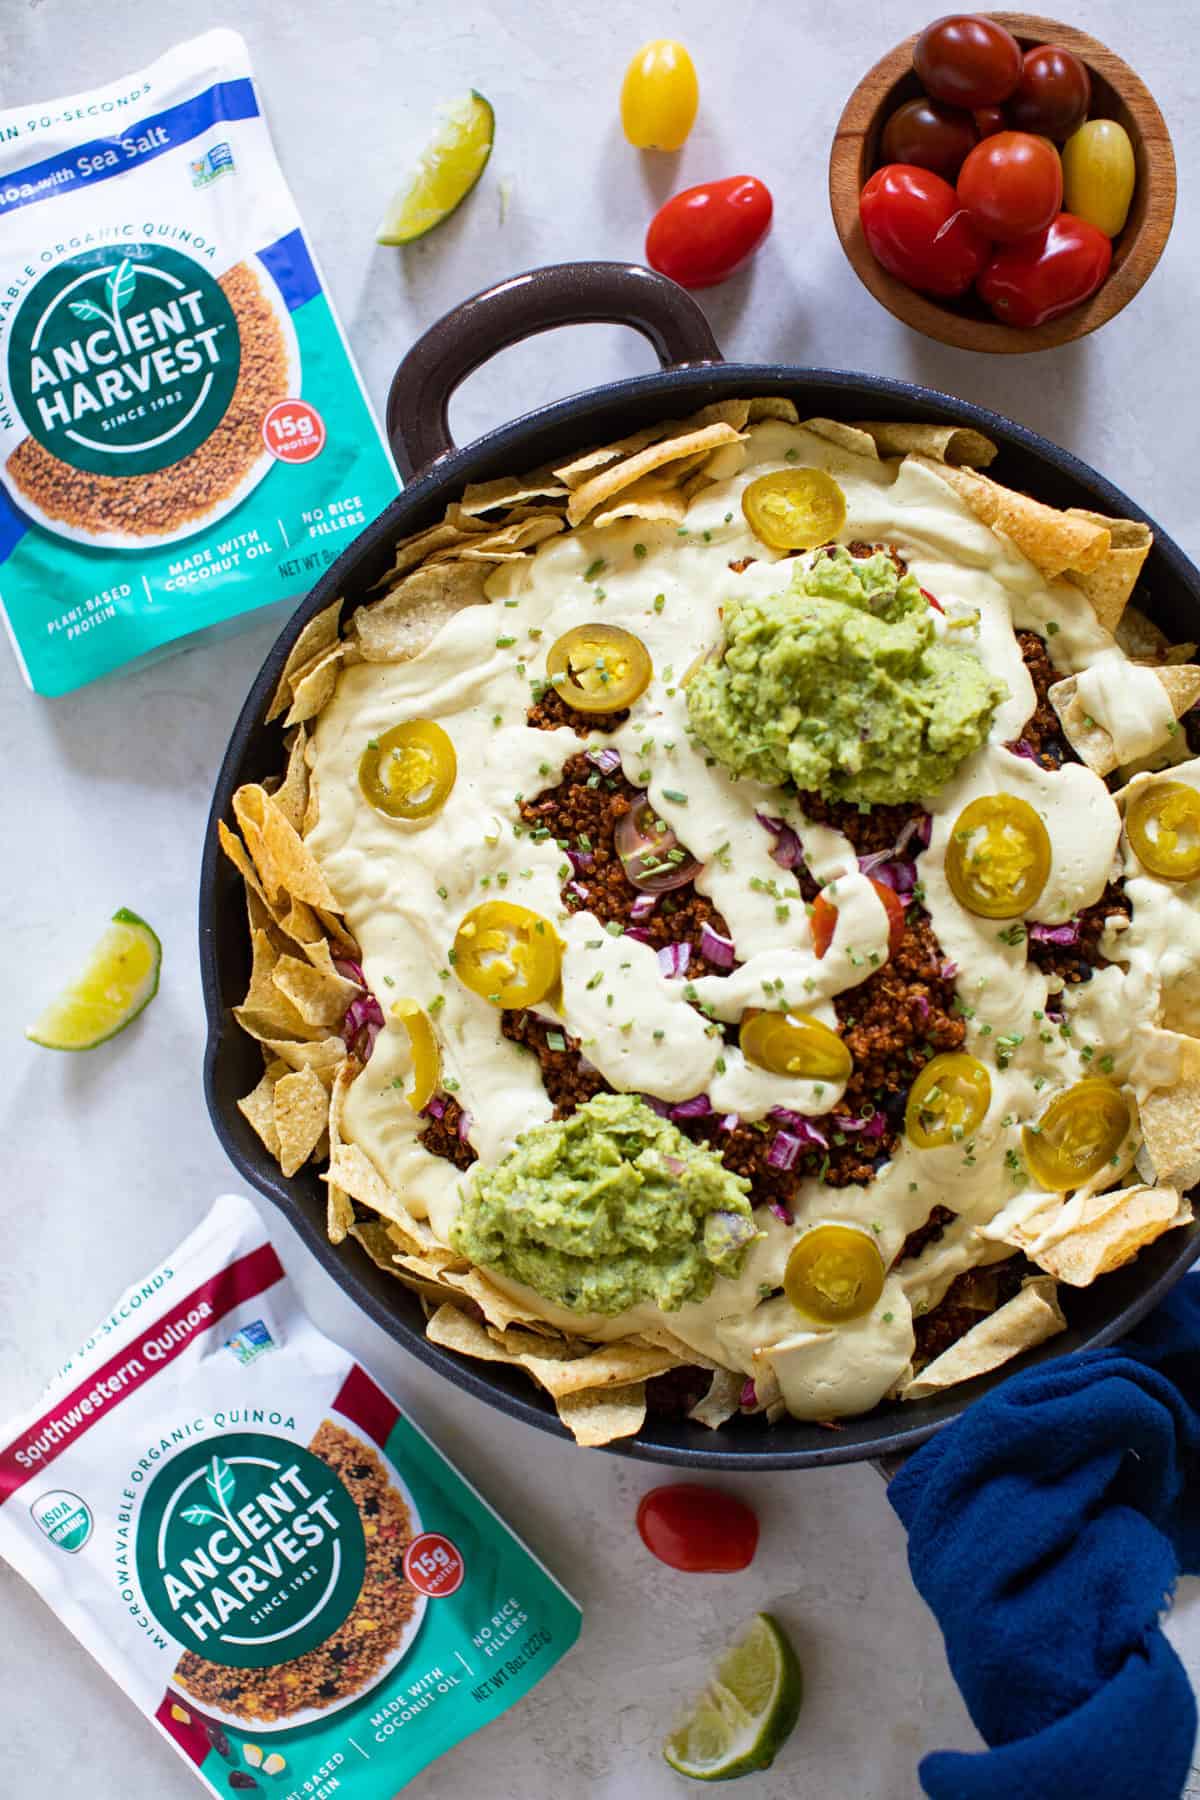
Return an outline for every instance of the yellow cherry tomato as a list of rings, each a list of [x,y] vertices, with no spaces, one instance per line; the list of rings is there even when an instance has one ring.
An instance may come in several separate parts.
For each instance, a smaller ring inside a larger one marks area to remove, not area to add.
[[[1050,841],[1044,823],[1028,802],[1007,793],[978,798],[965,808],[955,822],[945,854],[945,874],[952,892],[967,911],[986,918],[1013,918],[1027,911],[1037,900],[1049,876],[1051,861]]]
[[[504,901],[487,901],[466,914],[458,927],[451,957],[457,975],[464,985],[501,1008],[519,1008],[533,1005],[550,995],[560,981],[561,943],[550,921],[532,910]]]
[[[608,713],[627,708],[645,691],[654,673],[649,652],[638,637],[625,629],[600,622],[572,628],[556,640],[547,654],[547,672],[558,695],[572,707],[592,713]]]
[[[817,468],[804,467],[767,474],[752,481],[742,493],[742,511],[754,534],[768,546],[782,550],[808,550],[834,539],[846,521],[846,501],[841,487],[827,472]]]
[[[969,1054],[956,1052],[935,1056],[919,1073],[910,1090],[906,1109],[905,1126],[908,1137],[919,1149],[931,1149],[962,1141],[980,1126],[989,1108],[991,1096],[990,1076],[985,1066]]]
[[[391,1014],[403,1023],[408,1035],[413,1066],[413,1086],[405,1095],[406,1101],[415,1112],[422,1112],[437,1090],[440,1078],[440,1050],[429,1016],[414,999],[404,998],[392,1002]]]
[[[1036,1123],[1023,1129],[1024,1158],[1035,1181],[1045,1189],[1061,1193],[1079,1186],[1103,1169],[1116,1154],[1131,1129],[1132,1117],[1128,1102],[1116,1084],[1097,1076],[1079,1082],[1054,1098]]]
[[[1183,783],[1174,781],[1148,781],[1138,784],[1132,791],[1125,808],[1125,825],[1128,838],[1138,858],[1150,873],[1171,880],[1191,880],[1200,874],[1200,792]]]
[[[882,1256],[872,1237],[856,1226],[823,1223],[810,1229],[799,1238],[788,1258],[783,1279],[784,1292],[794,1308],[819,1322],[836,1325],[861,1317],[873,1310],[883,1291],[885,1272]]]
[[[1110,238],[1115,237],[1125,225],[1135,187],[1136,169],[1134,152],[1128,134],[1116,120],[1098,118],[1085,122],[1067,141],[1062,150],[1065,210],[1093,225]]]
[[[627,68],[621,91],[621,122],[627,141],[636,148],[675,151],[683,145],[693,126],[698,108],[699,88],[695,69],[687,49],[677,41],[663,39],[648,42],[637,53]]]
[[[792,1012],[751,1011],[744,1015],[739,1032],[740,1047],[747,1061],[771,1072],[796,1078],[844,1084],[852,1072],[853,1062],[850,1051],[838,1034],[812,1015]]]
[[[392,818],[413,820],[429,817],[440,810],[454,787],[457,773],[455,746],[443,728],[431,720],[412,720],[396,726],[368,744],[359,761],[358,778],[363,795],[376,810]]]

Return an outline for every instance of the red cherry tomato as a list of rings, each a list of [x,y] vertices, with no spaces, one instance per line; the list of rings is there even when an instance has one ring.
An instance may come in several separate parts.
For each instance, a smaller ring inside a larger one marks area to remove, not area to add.
[[[949,15],[929,25],[918,39],[914,51],[913,62],[917,75],[930,95],[949,104],[970,109],[995,105],[1007,99],[1018,83],[1022,65],[1021,50],[1015,38],[1003,26],[981,15]]]
[[[1106,279],[1112,260],[1112,242],[1093,225],[1068,213],[1060,213],[1046,229],[1018,242],[1000,248],[977,283],[980,296],[1002,323],[1030,329],[1059,316],[1088,299]]]
[[[1091,101],[1091,79],[1085,64],[1071,51],[1052,45],[1041,45],[1025,53],[1020,80],[1008,104],[1009,118],[1017,129],[1047,136],[1063,143],[1086,119]]]
[[[879,263],[893,276],[921,292],[945,298],[957,297],[966,291],[986,263],[989,243],[977,229],[950,184],[931,171],[905,164],[889,164],[874,173],[860,194],[860,217],[867,243]]]
[[[642,1496],[637,1513],[637,1528],[648,1550],[667,1565],[686,1572],[736,1572],[750,1565],[758,1545],[759,1525],[753,1510],[732,1495],[695,1484],[682,1483],[654,1488]]]
[[[1007,129],[1008,125],[1003,107],[998,105],[976,109],[972,115],[980,140],[985,139]]]
[[[900,105],[887,121],[881,138],[881,158],[884,163],[901,163],[929,169],[952,182],[967,154],[977,141],[979,133],[970,114],[922,96]]]
[[[1045,228],[1062,206],[1062,165],[1053,144],[1025,133],[1006,131],[984,140],[968,155],[959,174],[957,189],[959,200],[981,232],[998,241],[1011,242]]]
[[[810,918],[810,926],[815,954],[819,959],[824,957],[833,939],[838,908],[820,892],[814,901]],[[872,880],[871,884],[884,907],[888,918],[888,955],[894,955],[900,947],[905,932],[905,916],[904,907],[898,895],[883,883]]]
[[[687,288],[702,288],[721,282],[745,262],[765,237],[771,222],[773,206],[769,190],[756,178],[742,175],[692,187],[670,198],[653,218],[646,237],[646,258],[651,267]]]

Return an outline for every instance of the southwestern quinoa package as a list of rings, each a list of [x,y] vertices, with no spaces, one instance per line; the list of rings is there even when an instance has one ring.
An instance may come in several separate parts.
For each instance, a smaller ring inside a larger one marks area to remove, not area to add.
[[[199,1773],[209,1792],[388,1800],[431,1760],[506,1710],[554,1666],[579,1633],[577,1605],[372,1378],[305,1318],[253,1208],[229,1195],[162,1266],[127,1291],[30,1412],[0,1428],[0,1549]]]
[[[355,533],[396,494],[397,481],[274,154],[240,36],[216,29],[173,49],[148,68],[83,95],[0,111],[0,599],[25,678],[38,693],[62,694],[209,625],[307,590]]]

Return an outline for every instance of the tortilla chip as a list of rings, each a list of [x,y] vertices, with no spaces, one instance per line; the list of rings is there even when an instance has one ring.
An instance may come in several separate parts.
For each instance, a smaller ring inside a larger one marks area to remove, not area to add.
[[[1007,1238],[1050,1275],[1074,1287],[1086,1287],[1099,1277],[1134,1259],[1140,1250],[1167,1231],[1193,1219],[1191,1204],[1172,1187],[1138,1185],[1099,1193],[1079,1193],[1055,1207],[1039,1212]]]
[[[491,481],[469,484],[464,491],[455,517],[469,519],[501,508],[514,507],[531,500],[546,499],[566,501],[565,484],[548,468],[541,468],[521,477],[502,477]]]
[[[251,1093],[237,1102],[238,1108],[253,1128],[273,1158],[278,1161],[280,1156],[280,1142],[274,1116],[274,1090],[281,1073],[286,1071],[286,1065],[274,1062],[269,1064],[258,1084]]]
[[[355,610],[348,627],[361,658],[369,662],[402,662],[417,657],[433,640],[444,624],[464,607],[485,603],[484,584],[487,572],[474,563],[438,563],[409,574],[381,598]]]
[[[670,1353],[626,1341],[579,1352],[575,1343],[556,1343],[516,1331],[490,1332],[456,1306],[446,1304],[430,1320],[426,1333],[431,1342],[476,1358],[523,1367],[556,1399],[594,1388],[614,1389],[664,1372],[679,1365]]]
[[[1066,1329],[1066,1321],[1058,1302],[1055,1281],[1046,1275],[1025,1281],[1019,1293],[968,1331],[899,1390],[899,1398],[907,1402],[921,1399],[1001,1366],[1009,1360]]]
[[[713,1372],[708,1392],[688,1411],[689,1418],[714,1430],[719,1429],[728,1419],[739,1413],[741,1396],[745,1383],[745,1376],[726,1369],[717,1367]]]
[[[274,1094],[275,1126],[278,1138],[280,1167],[285,1176],[291,1177],[310,1156],[326,1131],[330,1101],[326,1088],[314,1071],[307,1068],[282,1074],[275,1085]]]
[[[316,860],[273,797],[257,784],[247,784],[236,791],[233,798],[234,811],[248,850],[256,865],[269,903],[284,893],[308,905],[337,910],[338,904]]]
[[[1117,644],[1130,659],[1145,662],[1166,662],[1169,641],[1165,633],[1136,607],[1127,605],[1113,631]]]
[[[1106,776],[1120,765],[1112,737],[1107,730],[1090,719],[1077,692],[1077,676],[1068,676],[1052,684],[1048,690],[1048,697],[1057,714],[1066,737],[1083,761],[1099,776]],[[1155,666],[1152,671],[1162,685],[1177,720],[1200,698],[1200,665],[1185,664],[1176,666]]]
[[[308,734],[304,725],[299,724],[291,737],[287,770],[282,784],[272,792],[272,798],[296,831],[302,832],[308,805],[310,781],[307,759]]]
[[[251,982],[243,1002],[233,1009],[235,1018],[248,1034],[262,1040],[270,1038],[312,1038],[316,1033],[288,997],[275,983],[274,977],[281,960],[280,951],[272,935],[267,930],[251,929],[252,959]]]
[[[1142,1027],[1139,1033],[1140,1066],[1147,1067],[1156,1085],[1140,1099],[1139,1111],[1144,1143],[1159,1183],[1184,1191],[1200,1182],[1200,1039],[1151,1027]]]
[[[601,469],[623,457],[629,457],[669,435],[673,427],[665,422],[658,426],[644,429],[607,445],[594,447],[562,465],[555,467],[552,472],[570,491],[576,489]]]
[[[357,984],[338,975],[331,965],[328,971],[315,967],[309,962],[285,955],[279,958],[271,977],[273,984],[295,1008],[307,1026],[318,1026],[327,1034],[340,1029],[348,1006],[363,992]]]
[[[1111,521],[1060,511],[1024,495],[1002,487],[988,477],[965,467],[953,466],[923,454],[915,454],[912,460],[931,471],[952,488],[981,522],[996,531],[1004,533],[1039,571],[1051,579],[1069,572],[1093,572],[1106,560],[1112,544]]]
[[[266,722],[270,722],[287,708],[293,700],[292,678],[338,642],[339,620],[343,602],[340,598],[308,621],[301,631],[290,651],[265,717]]]
[[[874,438],[866,428],[818,417],[803,421],[803,429],[849,454],[875,461],[880,459]]]
[[[473,535],[482,534],[488,530],[486,522],[461,515],[455,524],[445,518],[395,545],[392,567],[373,586],[373,591],[392,586],[397,580],[424,563],[429,556],[463,542]]]
[[[478,1269],[472,1268],[447,1269],[443,1278],[449,1289],[475,1302],[488,1324],[502,1331],[515,1324],[540,1328],[544,1323],[539,1316],[492,1284]]]
[[[567,521],[572,527],[579,524],[606,501],[629,488],[650,472],[698,453],[740,440],[740,434],[727,424],[716,423],[654,443],[590,477],[573,491],[567,509]]]
[[[687,504],[682,491],[671,478],[674,473],[673,468],[665,477],[657,472],[644,477],[622,492],[613,504],[597,512],[591,522],[594,527],[601,528],[624,518],[633,518],[679,524],[686,517]]]
[[[292,677],[293,702],[285,718],[285,726],[292,726],[316,716],[332,697],[336,687],[344,652],[344,645],[340,641],[331,648],[320,654]]]
[[[756,396],[749,401],[748,414],[748,423],[752,424],[767,419],[774,419],[795,424],[799,422],[799,414],[794,402],[783,396]]]
[[[645,1384],[640,1382],[605,1390],[586,1390],[560,1398],[556,1403],[559,1417],[581,1447],[601,1447],[618,1439],[635,1435],[644,1422],[646,1413]]]
[[[501,562],[513,560],[566,528],[561,514],[542,513],[537,517],[500,527],[488,537],[468,542],[458,550],[440,553],[428,566],[437,566],[447,560],[468,562]]]
[[[997,447],[986,436],[969,428],[948,425],[890,422],[859,421],[856,429],[870,436],[880,454],[886,457],[916,454],[946,465],[987,468],[998,454]]]
[[[1071,508],[1067,515],[1108,529],[1111,544],[1106,556],[1095,568],[1068,571],[1068,579],[1085,594],[1099,622],[1108,630],[1114,631],[1134,590],[1153,541],[1153,534],[1143,522],[1108,518],[1082,509]]]

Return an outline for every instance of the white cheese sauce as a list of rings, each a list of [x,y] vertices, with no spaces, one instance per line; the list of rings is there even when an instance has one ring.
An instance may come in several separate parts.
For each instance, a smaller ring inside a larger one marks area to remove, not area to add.
[[[662,1323],[697,1351],[753,1375],[765,1356],[793,1412],[822,1418],[872,1407],[903,1373],[912,1352],[912,1311],[936,1305],[955,1274],[1007,1251],[983,1234],[992,1222],[1044,1204],[1020,1161],[1021,1127],[1104,1057],[1116,1080],[1131,1080],[1137,1030],[1147,1022],[1200,1019],[1200,883],[1169,884],[1146,873],[1121,838],[1120,813],[1105,784],[1081,764],[1050,772],[1010,751],[1036,700],[1013,631],[1035,629],[1126,761],[1162,746],[1173,720],[1159,681],[1127,661],[1071,583],[1046,580],[1009,541],[980,524],[928,468],[861,457],[798,427],[767,420],[712,465],[723,476],[694,499],[684,528],[633,520],[566,533],[490,576],[487,605],[464,609],[413,662],[348,667],[317,723],[310,751],[320,813],[308,840],[360,944],[368,982],[382,1003],[411,996],[431,1013],[441,1048],[443,1084],[467,1111],[470,1143],[487,1164],[502,1158],[525,1128],[552,1116],[535,1057],[501,1036],[496,1009],[457,980],[448,956],[462,914],[488,898],[506,898],[551,920],[564,945],[560,1007],[545,1005],[612,1087],[673,1103],[706,1093],[716,1111],[759,1120],[777,1106],[816,1116],[837,1107],[840,1090],[755,1069],[719,1031],[751,1007],[784,1003],[834,1025],[833,1000],[887,961],[887,914],[842,833],[802,818],[790,791],[730,777],[688,735],[683,679],[697,659],[720,650],[722,607],[731,596],[776,593],[791,575],[744,523],[740,493],[753,477],[797,464],[827,468],[847,496],[843,539],[889,542],[944,609],[938,632],[978,653],[1009,687],[986,742],[929,801],[932,839],[917,865],[931,922],[956,977],[970,1052],[988,1066],[992,1091],[987,1117],[969,1142],[920,1152],[905,1139],[868,1187],[798,1182],[792,1227],[760,1208],[762,1230],[737,1281],[718,1280],[709,1298],[667,1316],[644,1306],[615,1319],[580,1319],[503,1280],[545,1319],[603,1340]],[[562,907],[563,849],[521,826],[520,800],[555,784],[565,761],[587,745],[567,728],[541,732],[526,725],[531,682],[544,680],[546,650],[569,627],[600,620],[633,630],[650,651],[655,676],[621,727],[592,741],[619,749],[624,769],[704,867],[696,882],[729,924],[739,966],[729,976],[665,977],[651,948]],[[973,798],[1000,792],[1026,800],[1044,820],[1052,848],[1051,875],[1025,921],[984,920],[963,910],[948,887],[943,860],[957,816]],[[408,1034],[392,1022],[348,1098],[343,1129],[444,1241],[459,1204],[463,1175],[419,1144],[425,1122],[407,1105]],[[872,1234],[887,1265],[936,1204],[957,1215],[941,1237],[889,1279],[877,1308],[850,1327],[812,1329],[776,1294],[795,1234],[820,1221],[855,1223]],[[410,824],[381,816],[361,796],[356,769],[369,739],[411,718],[437,719],[455,744],[459,777],[448,804],[435,818]],[[1062,923],[1093,902],[1123,869],[1134,919],[1104,947],[1117,961],[1063,995],[1066,1031],[1046,1013],[1052,985],[1027,956],[1021,926]],[[799,833],[809,867],[839,908],[833,945],[818,959],[795,875],[776,864],[759,814],[787,819]],[[1170,774],[1200,789],[1200,762],[1184,762]]]

